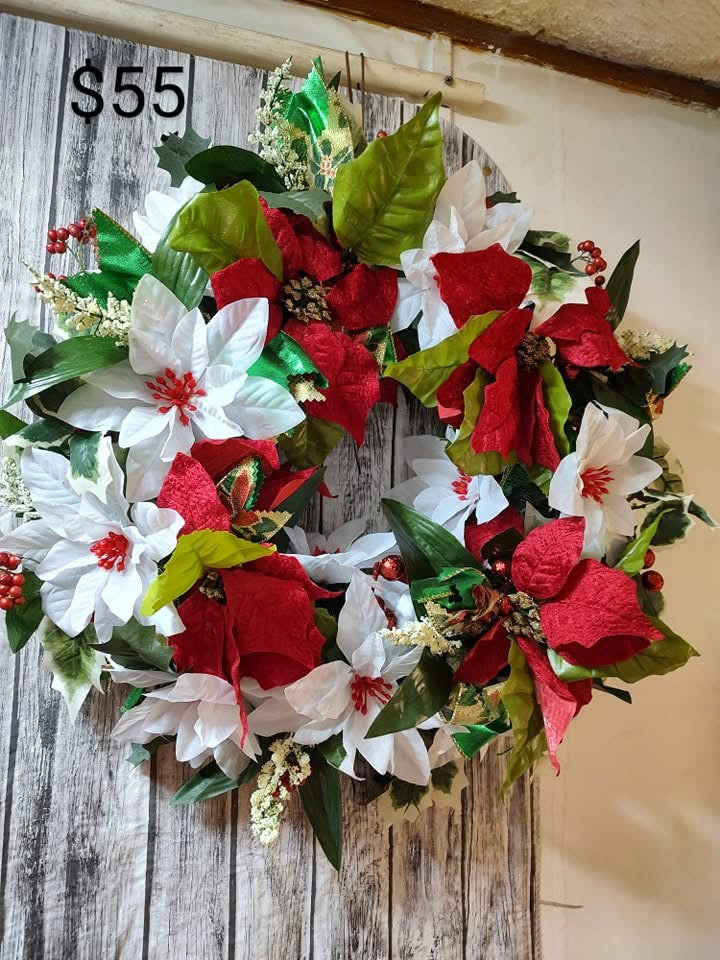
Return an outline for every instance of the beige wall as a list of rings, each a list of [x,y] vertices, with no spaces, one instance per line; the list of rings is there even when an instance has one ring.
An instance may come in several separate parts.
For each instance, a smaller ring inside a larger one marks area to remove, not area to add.
[[[536,208],[535,226],[562,229],[579,239],[592,237],[612,260],[640,236],[642,251],[627,323],[641,330],[649,326],[690,344],[695,353],[693,374],[668,404],[661,429],[686,467],[688,487],[714,514],[720,514],[718,431],[720,399],[720,119],[714,115],[636,96],[543,69],[373,26],[273,0],[251,3],[237,0],[147,0],[152,5],[210,17],[267,32],[364,52],[377,58],[455,73],[486,82],[488,100],[480,119],[454,118],[492,154],[516,190]],[[667,580],[668,619],[704,656],[669,678],[648,680],[635,689],[632,708],[603,695],[575,723],[561,752],[563,772],[557,781],[545,770],[542,791],[542,899],[571,906],[546,905],[542,914],[546,960],[710,960],[718,955],[720,916],[717,891],[720,878],[720,535],[697,527],[687,543],[661,555],[658,565]]]

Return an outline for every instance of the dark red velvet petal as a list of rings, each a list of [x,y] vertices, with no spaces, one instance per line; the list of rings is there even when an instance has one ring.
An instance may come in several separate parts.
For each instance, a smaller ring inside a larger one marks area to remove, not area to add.
[[[462,327],[469,317],[496,310],[505,311],[518,306],[525,297],[531,282],[531,269],[525,262],[508,254],[499,244],[494,244],[485,250],[455,254],[440,253],[432,257],[440,293],[458,327]]]
[[[243,569],[252,572],[258,572],[290,582],[299,583],[312,600],[329,599],[339,596],[339,592],[324,589],[312,581],[298,560],[293,556],[285,554],[274,553],[245,565]]]
[[[503,621],[497,621],[487,632],[479,638],[463,660],[454,676],[456,682],[470,683],[479,686],[489,683],[506,664],[510,645],[510,641],[504,628]]]
[[[196,442],[191,449],[191,455],[201,464],[216,483],[234,467],[247,457],[256,456],[261,460],[263,472],[266,476],[279,467],[279,458],[276,443],[269,440],[249,440],[245,438],[231,438],[224,440],[204,440]]]
[[[281,284],[258,258],[242,258],[211,276],[211,283],[218,309],[238,300],[253,298],[267,298],[269,306],[268,329],[265,342],[270,341],[281,328],[283,316],[280,304],[280,292]]]
[[[469,348],[469,355],[477,364],[490,373],[495,374],[501,363],[512,355],[526,333],[532,317],[532,310],[514,308],[497,317],[483,333],[479,335]]]
[[[438,414],[439,418],[444,422],[454,427],[460,427],[464,418],[464,391],[474,380],[477,370],[477,366],[471,359],[456,368],[438,389],[436,393]]]
[[[264,481],[256,506],[257,510],[274,510],[301,487],[316,471],[314,467],[303,470],[293,470],[287,467],[283,468]]]
[[[545,404],[542,379],[536,372],[528,375],[535,377],[534,398],[534,419],[532,439],[531,456],[526,462],[530,464],[543,466],[555,472],[560,462],[555,439],[550,424],[550,414]]]
[[[330,386],[320,390],[327,400],[306,402],[303,407],[308,414],[338,424],[346,429],[360,445],[364,440],[365,424],[370,411],[380,398],[378,365],[374,358],[364,346],[356,343],[346,334],[333,330],[320,323],[303,324],[296,320],[287,325],[286,332],[296,340],[327,379]]]
[[[568,518],[555,520],[535,528],[515,550],[512,561],[511,578],[516,588],[537,599],[545,599],[555,596],[563,588],[579,560],[583,547],[585,523],[583,518]]]
[[[260,203],[263,209],[265,218],[282,255],[283,263],[283,277],[285,281],[298,274],[303,268],[304,258],[302,248],[290,217],[281,210],[268,207],[264,199],[260,197]]]
[[[564,737],[570,723],[582,707],[590,701],[592,694],[592,680],[585,680],[567,683],[559,679],[554,673],[545,654],[536,641],[519,636],[517,640],[533,675],[535,691],[542,714],[546,733],[550,761],[558,774],[560,769],[557,757],[557,750]]]
[[[178,612],[185,626],[185,631],[169,638],[169,642],[173,647],[175,664],[180,671],[189,671],[222,677],[232,684],[239,662],[239,654],[235,648],[226,646],[226,610],[225,606],[209,598],[196,589],[178,606]]]
[[[523,413],[520,407],[519,396],[519,374],[518,367],[514,354],[498,368],[495,382],[487,385],[484,392],[484,403],[478,421],[471,436],[471,448],[475,453],[488,452],[498,452],[504,457],[517,448],[518,437]]]
[[[636,582],[621,571],[610,568],[593,559],[587,559],[579,562],[553,600],[541,606],[541,624],[549,645],[570,663],[590,668],[611,664],[630,658],[663,636],[646,618],[638,604]]]
[[[199,530],[230,530],[230,518],[227,510],[218,497],[213,480],[199,461],[180,452],[175,457],[171,467],[163,482],[157,501],[158,507],[175,509],[186,522],[179,534],[186,534]]]
[[[580,367],[607,367],[616,370],[631,362],[618,343],[609,324],[605,318],[611,304],[607,293],[603,288],[591,287],[585,291],[588,304],[567,303],[559,307],[555,314],[536,329],[537,335],[551,337],[556,343],[559,355],[564,359]]]
[[[465,545],[472,554],[479,559],[483,559],[482,552],[484,545],[495,537],[511,529],[515,529],[522,534],[524,529],[523,517],[515,507],[509,506],[494,518],[482,524],[477,524],[476,522],[468,523],[465,528]]]
[[[358,264],[332,287],[326,299],[332,311],[335,327],[346,330],[362,330],[371,327],[387,326],[397,300],[397,271],[384,267],[373,269],[363,264]]]

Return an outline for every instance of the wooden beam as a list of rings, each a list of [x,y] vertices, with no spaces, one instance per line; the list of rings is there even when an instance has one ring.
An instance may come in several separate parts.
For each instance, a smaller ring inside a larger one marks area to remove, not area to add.
[[[612,61],[593,54],[578,52],[496,24],[418,0],[307,0],[295,0],[303,4],[426,35],[439,33],[466,47],[483,49],[514,59],[551,67],[566,73],[587,78],[622,89],[668,99],[675,102],[720,108],[720,86],[676,73]]]
[[[293,74],[306,76],[313,57],[320,55],[330,77],[339,71],[346,72],[345,52],[289,39],[285,39],[195,17],[120,0],[0,0],[0,11],[97,33],[238,64],[265,69],[276,67],[291,55],[293,59]],[[444,104],[464,114],[475,115],[484,98],[485,88],[483,83],[456,79],[428,71],[393,64],[364,57],[365,88],[388,95],[399,96],[412,102],[420,102],[442,89]],[[350,69],[353,80],[360,81],[361,61],[359,54],[352,53]]]

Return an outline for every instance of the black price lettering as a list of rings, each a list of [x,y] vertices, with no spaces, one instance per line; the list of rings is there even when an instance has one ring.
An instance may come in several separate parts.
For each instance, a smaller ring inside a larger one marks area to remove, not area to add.
[[[103,73],[93,65],[90,58],[86,58],[84,66],[77,68],[73,75],[73,86],[80,93],[84,94],[93,100],[93,106],[83,106],[73,99],[71,106],[75,114],[84,118],[86,124],[90,122],[91,118],[98,115],[103,109],[104,103],[102,95],[92,88],[84,85],[82,81],[85,74],[89,74],[101,87],[103,82]]]
[[[119,66],[116,71],[115,92],[120,93],[127,91],[132,92],[136,99],[134,107],[130,110],[126,110],[117,103],[113,103],[113,108],[118,115],[130,118],[137,116],[142,112],[145,102],[145,97],[143,91],[137,84],[124,81],[124,74],[142,74],[142,67],[123,66]]]
[[[182,89],[176,84],[167,82],[163,82],[163,73],[182,74],[184,68],[180,67],[158,67],[156,73],[155,92],[160,93],[164,91],[170,91],[176,96],[176,104],[172,110],[165,110],[157,103],[153,103],[153,108],[158,115],[167,118],[177,117],[185,107],[185,95]]]
[[[70,101],[73,112],[84,119],[86,124],[101,113],[105,105],[101,91],[104,79],[102,71],[95,66],[90,58],[86,58],[84,65],[77,68],[73,75],[73,87],[80,94],[89,99],[84,102],[76,100]],[[118,116],[131,119],[140,115],[146,107],[146,96],[142,86],[143,66],[118,66],[116,70],[114,92],[121,96],[111,105]],[[184,66],[157,66],[153,93],[165,96],[152,102],[152,108],[157,115],[164,118],[178,117],[185,109],[186,95],[182,87],[168,78],[172,75],[181,76],[184,72]]]

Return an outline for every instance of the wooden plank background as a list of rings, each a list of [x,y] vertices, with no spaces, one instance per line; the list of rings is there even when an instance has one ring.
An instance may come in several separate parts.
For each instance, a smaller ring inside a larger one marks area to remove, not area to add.
[[[340,876],[327,864],[296,802],[291,805],[279,842],[268,851],[256,844],[249,832],[248,800],[251,786],[196,807],[171,808],[167,801],[189,774],[167,747],[157,753],[149,765],[133,770],[109,735],[118,715],[119,695],[91,696],[73,727],[41,664],[39,646],[34,640],[17,658],[0,644],[0,769],[3,775],[0,880],[2,899],[1,960],[101,960],[296,960],[537,960],[536,790],[525,777],[503,802],[498,798],[504,761],[492,750],[483,763],[470,764],[461,813],[429,810],[415,823],[387,828],[373,805],[360,805],[362,788],[345,781],[345,855]],[[150,189],[166,187],[167,175],[156,168],[153,148],[162,133],[183,129],[186,121],[215,141],[245,145],[266,73],[1,15],[0,52],[4,80],[0,111],[0,155],[3,177],[0,217],[0,266],[3,326],[14,310],[45,328],[50,324],[28,284],[22,260],[54,269],[44,251],[45,230],[86,214],[96,204],[131,228],[131,213]],[[401,436],[438,429],[423,409],[402,405],[396,410],[382,405],[371,415],[364,448],[347,441],[332,458],[326,478],[337,498],[315,508],[314,520],[327,533],[352,516],[367,514],[370,528],[383,527],[378,498],[406,475],[397,452]],[[148,105],[137,119],[119,118],[109,105],[117,65],[142,65],[145,94],[150,94],[157,65],[184,67],[185,115],[163,120]],[[88,125],[71,111],[73,72],[88,56],[105,74],[106,109]],[[486,167],[491,191],[508,187],[492,160],[459,129],[447,126],[446,152],[449,171],[476,156]],[[395,99],[367,96],[366,131],[394,130],[412,108]],[[9,358],[2,344],[2,390],[10,382]]]

